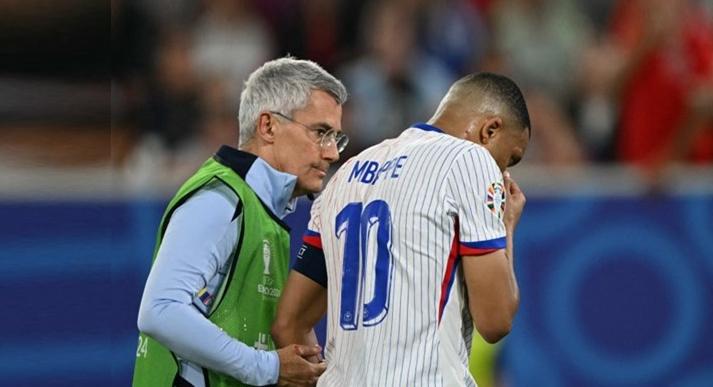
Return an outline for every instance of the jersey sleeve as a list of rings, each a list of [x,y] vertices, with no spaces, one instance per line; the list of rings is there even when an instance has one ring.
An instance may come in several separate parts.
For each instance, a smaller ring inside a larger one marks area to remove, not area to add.
[[[327,275],[325,259],[321,239],[321,217],[320,212],[321,202],[321,196],[314,201],[311,210],[311,217],[306,231],[303,236],[303,243],[297,255],[292,269],[306,276],[322,286],[327,288]]]
[[[495,161],[483,147],[473,147],[457,158],[446,180],[446,200],[456,218],[456,229],[458,241],[458,253],[462,256],[474,256],[486,254],[506,247],[505,237],[506,233],[503,219],[506,200],[506,195],[502,175]]]

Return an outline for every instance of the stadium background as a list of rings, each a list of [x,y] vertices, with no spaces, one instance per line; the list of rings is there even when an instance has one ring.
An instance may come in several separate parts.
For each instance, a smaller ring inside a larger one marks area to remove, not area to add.
[[[0,7],[0,86],[0,260],[4,305],[0,326],[0,373],[3,386],[129,385],[136,345],[136,313],[162,208],[179,183],[221,143],[236,144],[237,94],[246,75],[264,61],[287,53],[316,60],[343,79],[352,95],[345,109],[344,128],[352,138],[347,154],[392,135],[409,123],[426,119],[450,81],[469,71],[490,70],[508,73],[525,88],[534,124],[533,142],[523,163],[512,171],[529,197],[516,240],[522,303],[512,334],[497,348],[479,343],[473,357],[480,386],[713,386],[713,186],[711,131],[713,57],[711,0],[621,0],[401,0],[393,1],[269,0],[39,1],[5,1]],[[296,237],[303,230],[310,202],[304,201],[288,220]]]

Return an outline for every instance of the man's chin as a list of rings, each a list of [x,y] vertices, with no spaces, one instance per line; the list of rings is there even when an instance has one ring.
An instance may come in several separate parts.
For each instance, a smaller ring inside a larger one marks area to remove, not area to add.
[[[295,192],[299,194],[295,196],[302,196],[306,195],[311,196],[317,195],[322,190],[324,183],[323,179],[315,183],[298,187]]]
[[[308,189],[309,193],[313,194],[317,194],[322,191],[324,183],[323,180]]]

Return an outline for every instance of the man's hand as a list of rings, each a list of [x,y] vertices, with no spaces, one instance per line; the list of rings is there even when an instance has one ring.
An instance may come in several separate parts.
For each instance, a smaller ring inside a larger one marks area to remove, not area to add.
[[[326,370],[326,363],[310,363],[307,358],[319,356],[321,349],[318,345],[309,345],[311,346],[293,344],[282,348],[277,351],[280,363],[280,372],[278,382],[278,386],[312,386],[316,384],[318,377]]]
[[[505,226],[508,233],[514,232],[515,228],[518,223],[526,202],[526,197],[517,184],[510,176],[509,172],[505,171],[503,175],[504,179],[506,195],[507,195],[504,220]]]

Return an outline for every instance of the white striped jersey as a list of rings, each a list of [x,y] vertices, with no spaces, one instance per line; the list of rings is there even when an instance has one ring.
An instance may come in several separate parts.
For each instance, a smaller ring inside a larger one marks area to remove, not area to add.
[[[328,366],[317,386],[477,386],[467,368],[473,327],[468,307],[460,257],[485,254],[505,247],[505,228],[502,220],[505,202],[503,177],[495,161],[482,146],[446,134],[428,124],[417,124],[403,132],[399,137],[381,142],[347,161],[336,173],[312,207],[311,218],[299,259],[315,259],[315,254],[305,254],[305,250],[317,250],[326,264],[328,299],[328,322],[325,355]]]

